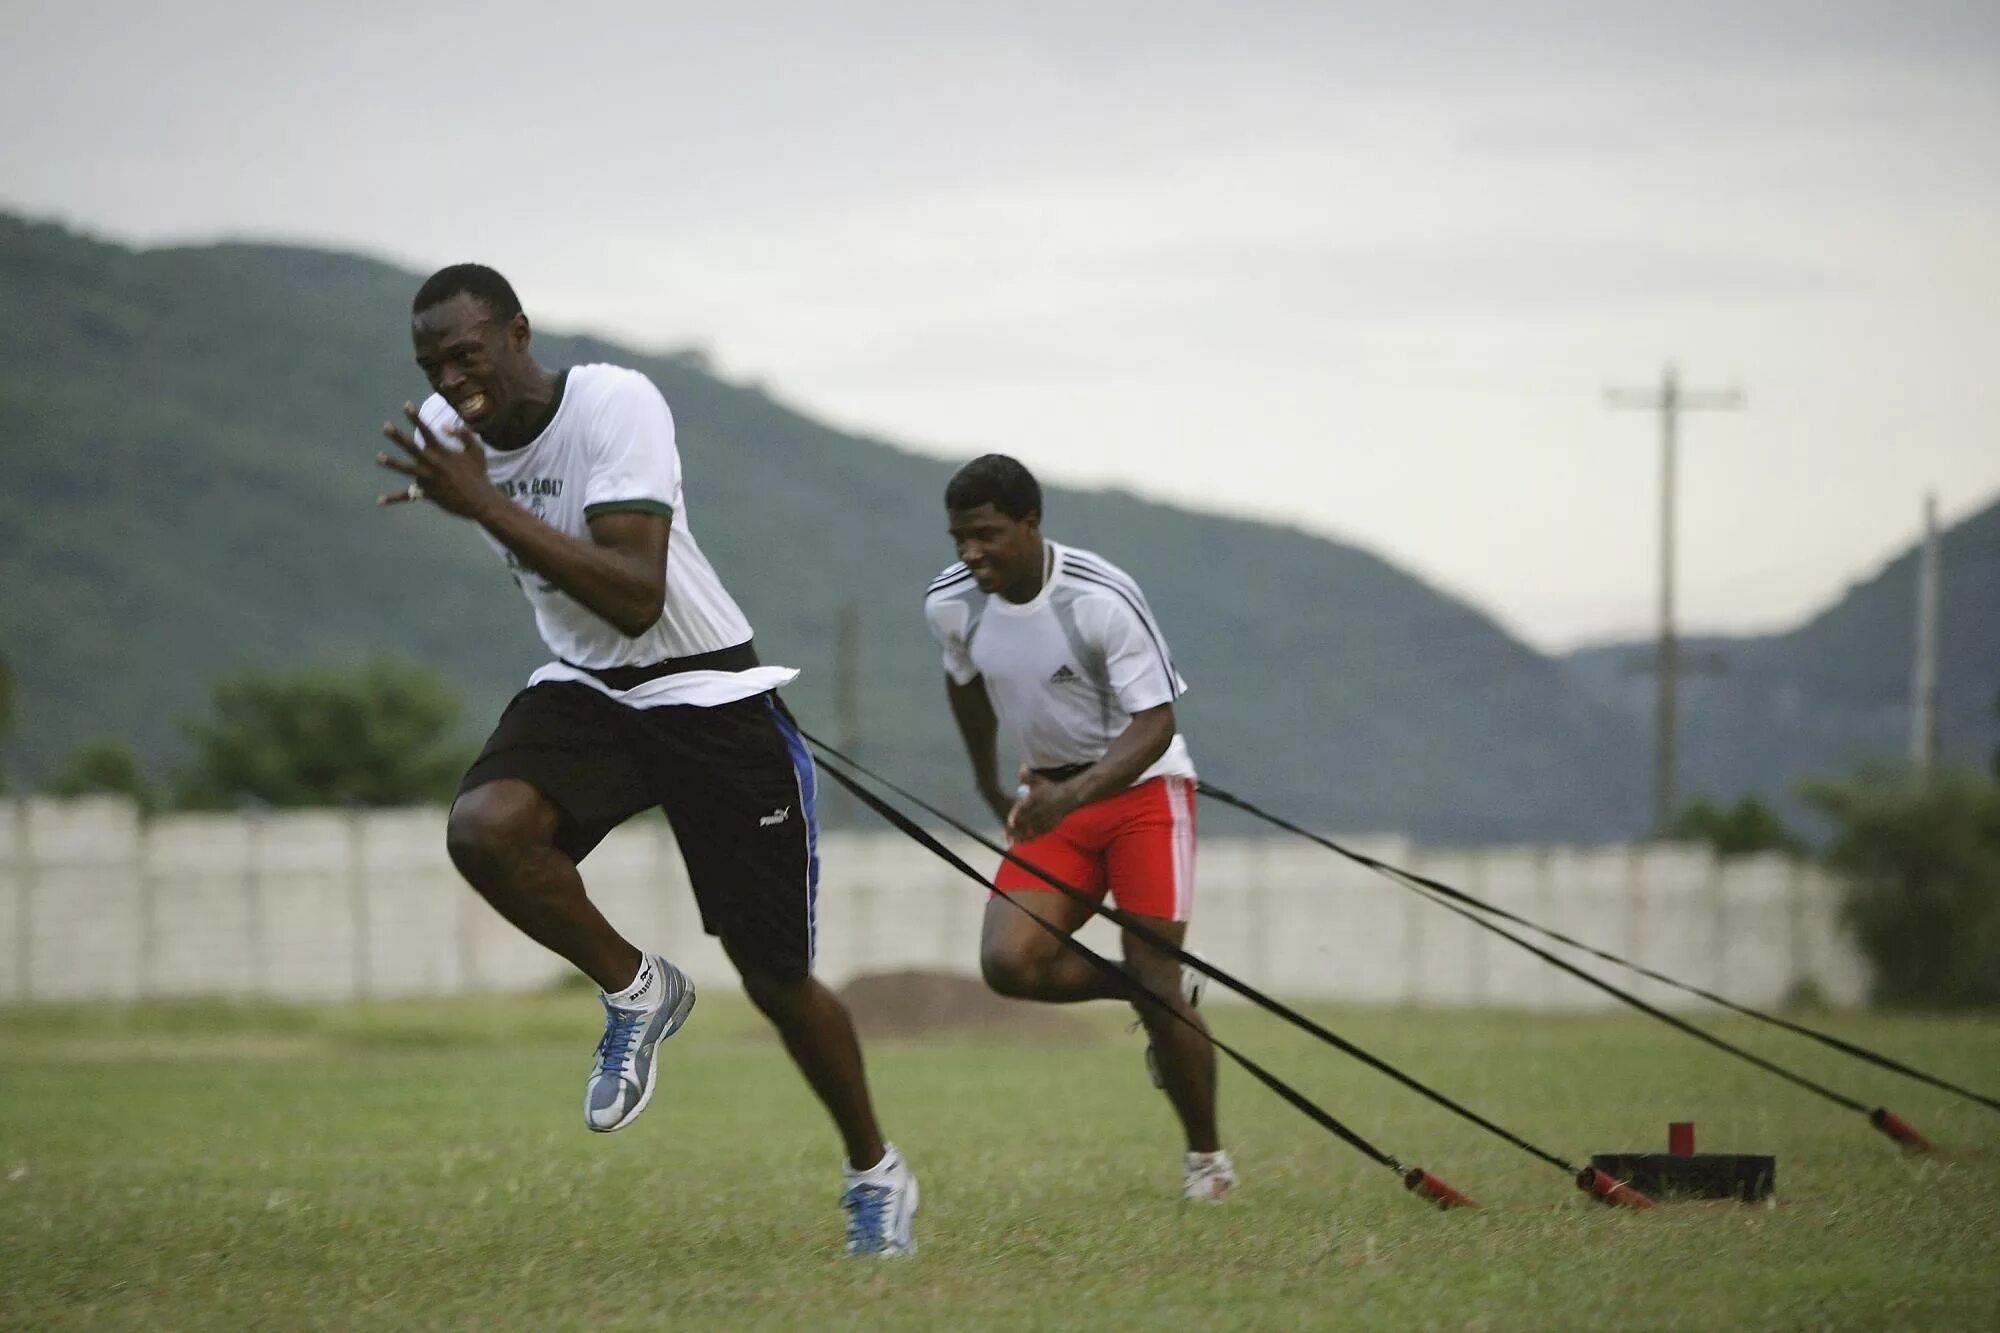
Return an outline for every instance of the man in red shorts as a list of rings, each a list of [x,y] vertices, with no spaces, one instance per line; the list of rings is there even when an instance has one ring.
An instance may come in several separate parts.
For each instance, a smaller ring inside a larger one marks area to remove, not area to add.
[[[1193,902],[1195,771],[1176,726],[1173,702],[1185,690],[1142,592],[1122,570],[1088,551],[1058,544],[1042,536],[1040,486],[1022,463],[1004,455],[984,455],[958,470],[944,492],[950,532],[961,559],[933,580],[925,601],[926,618],[943,651],[949,699],[982,796],[1003,821],[1015,854],[1077,889],[1104,896],[1177,946],[1184,940]],[[1106,998],[1131,1000],[1150,1036],[1149,1063],[1183,1125],[1188,1143],[1182,1197],[1210,1201],[1223,1199],[1236,1183],[1233,1167],[1217,1138],[1215,1056],[1175,959],[1127,931],[1122,940],[1127,971],[1153,999],[1135,997],[1013,907],[996,899],[987,904],[980,962],[988,986],[1004,996],[1060,1003]],[[1068,936],[1089,920],[1090,909],[1007,860],[995,879],[1000,893]],[[1021,786],[1011,796],[997,779],[996,736],[1003,723],[1022,754]]]

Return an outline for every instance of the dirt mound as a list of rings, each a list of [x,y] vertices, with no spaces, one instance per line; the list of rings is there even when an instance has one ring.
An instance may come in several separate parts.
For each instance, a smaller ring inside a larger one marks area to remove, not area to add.
[[[1006,999],[992,993],[977,978],[920,969],[857,976],[840,992],[864,1038],[920,1038],[960,1035],[975,1035],[1042,1044],[1081,1044],[1095,1039],[1090,1024],[1056,1006]]]

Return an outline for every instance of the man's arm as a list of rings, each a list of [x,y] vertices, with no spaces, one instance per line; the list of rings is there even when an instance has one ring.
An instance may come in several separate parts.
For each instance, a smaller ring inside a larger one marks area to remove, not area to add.
[[[998,782],[996,763],[997,719],[981,679],[977,676],[962,686],[946,675],[946,683],[949,702],[971,764],[980,795],[1003,823],[1008,819],[1012,801]]]
[[[659,619],[665,604],[665,567],[672,521],[661,515],[636,512],[607,513],[587,520],[591,538],[587,542],[562,532],[495,491],[498,506],[472,517],[527,565],[631,639],[645,634]]]
[[[665,564],[672,520],[664,516],[639,512],[612,512],[588,520],[589,541],[563,533],[504,495],[490,480],[485,453],[469,430],[461,426],[452,431],[462,447],[446,447],[411,404],[403,409],[418,435],[416,440],[386,422],[382,433],[402,450],[404,459],[378,453],[378,464],[416,481],[420,495],[446,511],[479,523],[524,563],[630,638],[644,634],[661,616],[665,595]],[[398,503],[417,495],[391,491],[379,503]]]
[[[1171,702],[1136,713],[1121,734],[1113,740],[1103,757],[1081,772],[1058,783],[1029,773],[1024,777],[1029,789],[1007,816],[1008,834],[1017,841],[1036,837],[1053,829],[1067,814],[1081,806],[1124,790],[1165,753],[1178,728]]]

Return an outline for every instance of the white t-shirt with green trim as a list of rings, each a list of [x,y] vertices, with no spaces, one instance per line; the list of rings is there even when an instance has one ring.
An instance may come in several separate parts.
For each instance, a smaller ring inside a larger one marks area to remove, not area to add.
[[[790,668],[762,667],[743,672],[697,671],[663,676],[627,691],[615,691],[578,668],[644,666],[739,645],[752,639],[751,626],[699,547],[689,525],[672,414],[660,391],[640,372],[606,364],[589,364],[564,371],[554,416],[533,442],[512,451],[485,446],[490,478],[503,492],[560,531],[588,541],[591,516],[634,510],[670,518],[664,611],[658,621],[639,637],[630,637],[534,571],[483,528],[481,533],[505,561],[533,610],[540,636],[559,660],[536,671],[529,683],[566,679],[592,686],[631,706],[725,703],[789,683],[798,673]],[[442,396],[434,394],[422,405],[420,416],[447,445],[459,418]]]

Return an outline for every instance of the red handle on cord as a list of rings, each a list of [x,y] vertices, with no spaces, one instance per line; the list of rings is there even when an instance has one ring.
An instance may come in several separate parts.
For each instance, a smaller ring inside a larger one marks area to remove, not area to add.
[[[1914,1152],[1934,1152],[1934,1145],[1924,1136],[1905,1121],[1885,1107],[1878,1107],[1868,1115],[1869,1121],[1873,1126],[1908,1150]]]
[[[1477,1208],[1477,1203],[1427,1171],[1412,1167],[1403,1177],[1406,1188],[1436,1203],[1442,1211],[1456,1207]]]
[[[1578,1187],[1607,1204],[1650,1210],[1657,1206],[1654,1200],[1593,1166],[1580,1172],[1577,1178]]]

